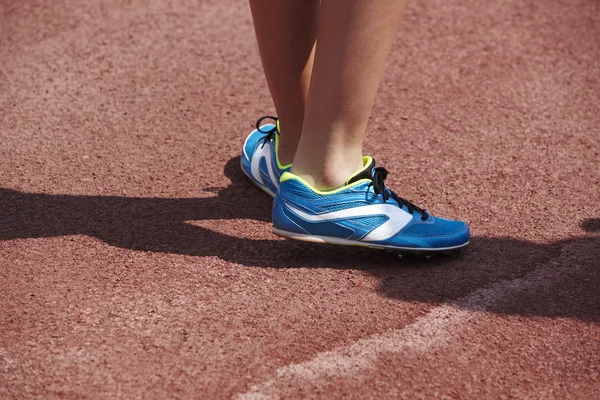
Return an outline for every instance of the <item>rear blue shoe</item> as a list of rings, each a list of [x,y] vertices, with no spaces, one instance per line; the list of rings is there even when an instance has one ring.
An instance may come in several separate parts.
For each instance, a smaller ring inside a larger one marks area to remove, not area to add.
[[[300,178],[288,172],[284,173],[280,180],[280,189],[277,193],[273,207],[273,232],[281,236],[306,241],[346,245],[356,245],[402,252],[428,253],[439,252],[447,252],[467,246],[471,237],[467,224],[463,222],[438,218],[396,195],[383,184],[388,172],[383,168],[375,168],[375,161],[369,157],[363,157],[364,167],[350,178],[343,187],[329,191],[319,191],[311,187]]]
[[[279,132],[279,123],[276,117],[265,116],[258,120],[254,131],[250,133],[245,142],[242,150],[241,159],[241,166],[242,170],[254,184],[273,197],[277,191],[282,174],[291,168],[291,164],[287,165],[282,165],[279,160],[278,156]],[[270,124],[260,125],[264,119],[271,119],[275,121],[275,124]]]

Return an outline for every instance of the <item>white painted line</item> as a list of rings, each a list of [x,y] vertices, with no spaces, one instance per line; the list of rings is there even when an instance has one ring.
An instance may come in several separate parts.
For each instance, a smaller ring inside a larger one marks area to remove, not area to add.
[[[248,392],[235,396],[241,400],[276,399],[281,398],[283,388],[298,387],[310,387],[324,381],[329,381],[333,378],[342,378],[352,376],[372,368],[380,354],[402,352],[408,350],[421,353],[446,346],[455,337],[469,319],[477,317],[472,311],[485,311],[502,299],[524,291],[534,287],[538,288],[551,282],[561,271],[558,258],[553,262],[546,264],[547,268],[538,268],[518,279],[500,281],[486,288],[479,289],[464,297],[432,309],[429,313],[404,328],[374,335],[338,349],[319,353],[309,361],[280,367],[271,378],[250,388]],[[569,266],[570,271],[577,266]]]

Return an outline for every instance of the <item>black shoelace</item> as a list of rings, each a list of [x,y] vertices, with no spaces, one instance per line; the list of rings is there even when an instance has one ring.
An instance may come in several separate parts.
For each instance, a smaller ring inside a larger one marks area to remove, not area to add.
[[[269,116],[264,116],[259,119],[258,120],[256,124],[256,129],[260,132],[266,135],[262,138],[263,142],[261,148],[269,141],[273,139],[278,132],[277,127],[277,123],[278,119],[277,117]],[[270,119],[274,121],[275,122],[275,126],[269,130],[265,130],[261,129],[261,124],[265,119]]]
[[[388,175],[388,171],[382,167],[378,167],[374,169],[373,179],[371,184],[374,188],[374,192],[378,195],[382,193],[384,202],[386,202],[390,197],[396,201],[401,207],[406,206],[410,214],[412,214],[416,211],[421,214],[421,220],[425,221],[429,218],[429,214],[424,210],[408,201],[398,196],[392,191],[385,187],[384,181]]]

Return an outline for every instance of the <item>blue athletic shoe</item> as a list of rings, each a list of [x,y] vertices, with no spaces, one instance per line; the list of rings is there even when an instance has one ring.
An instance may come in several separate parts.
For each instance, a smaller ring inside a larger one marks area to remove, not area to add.
[[[422,253],[447,252],[469,245],[470,233],[467,223],[434,217],[426,211],[399,197],[383,185],[388,172],[382,167],[375,168],[375,161],[370,157],[363,157],[364,167],[348,179],[343,187],[329,191],[317,191],[300,178],[288,172],[284,173],[280,180],[280,188],[273,204],[273,232],[281,236],[305,241],[347,245],[356,245],[402,252]]]
[[[273,197],[277,191],[282,174],[291,168],[291,164],[287,165],[282,165],[279,160],[278,156],[279,136],[279,122],[276,117],[264,116],[257,121],[255,130],[248,135],[243,147],[241,157],[241,166],[242,170],[254,184]],[[271,124],[259,125],[266,119],[271,119],[275,121],[275,124]]]

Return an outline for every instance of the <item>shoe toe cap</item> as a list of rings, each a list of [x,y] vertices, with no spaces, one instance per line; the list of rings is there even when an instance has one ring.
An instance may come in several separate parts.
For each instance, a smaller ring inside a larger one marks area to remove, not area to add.
[[[435,217],[431,217],[423,222],[417,222],[411,225],[402,231],[401,235],[412,242],[419,247],[432,248],[447,248],[458,247],[469,242],[470,238],[470,230],[468,226],[465,222],[453,220],[449,220]]]

